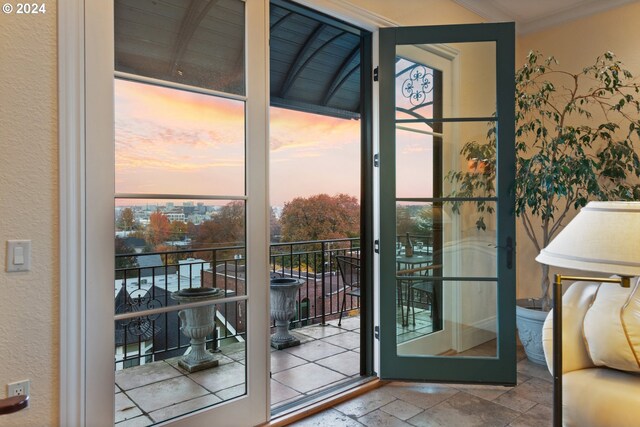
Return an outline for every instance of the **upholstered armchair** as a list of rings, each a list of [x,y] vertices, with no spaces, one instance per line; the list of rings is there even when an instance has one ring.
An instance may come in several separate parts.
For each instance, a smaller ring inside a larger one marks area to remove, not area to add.
[[[633,278],[631,288],[622,288],[618,285],[582,282],[575,282],[563,296],[563,425],[568,427],[605,426],[617,427],[640,426],[640,290],[635,294],[636,282]],[[543,343],[547,365],[552,372],[552,311],[547,317],[543,329]]]

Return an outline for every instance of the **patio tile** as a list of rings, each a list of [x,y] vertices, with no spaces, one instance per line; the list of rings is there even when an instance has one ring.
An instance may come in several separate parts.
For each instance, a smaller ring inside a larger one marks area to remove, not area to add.
[[[161,361],[120,370],[115,373],[115,383],[123,390],[128,390],[171,378],[174,378],[182,375],[181,372],[175,369],[169,364]]]
[[[298,357],[302,358],[308,361],[313,361],[328,357],[345,351],[343,348],[317,340],[295,347],[293,347],[283,350]]]
[[[276,373],[286,369],[301,365],[308,362],[289,353],[284,351],[276,351],[271,353],[271,372]]]
[[[246,392],[246,385],[244,383],[218,391],[214,393],[224,401],[228,400],[244,395]]]
[[[386,405],[381,407],[380,410],[385,412],[403,421],[413,417],[423,411],[423,409],[402,400],[397,399]]]
[[[537,378],[531,378],[531,379],[515,387],[509,392],[511,395],[526,399],[534,402],[550,406],[553,404],[553,384],[544,380]]]
[[[360,315],[354,316],[345,317],[343,316],[340,328],[353,331],[354,329],[359,329],[361,325],[360,320]],[[338,327],[338,319],[334,319],[330,321],[327,323],[333,326]]]
[[[316,361],[315,363],[333,370],[345,375],[350,376],[359,374],[360,370],[360,354],[351,351],[342,353],[323,359]]]
[[[244,362],[246,358],[246,353],[243,349],[243,351],[236,352],[227,354],[226,356],[233,361]]]
[[[527,375],[531,377],[535,377],[549,382],[553,382],[553,378],[546,366],[547,365],[539,365],[529,361],[527,358],[517,363],[517,372]]]
[[[272,379],[270,383],[271,397],[271,406],[276,404],[295,397],[301,396],[301,394],[295,390],[282,384],[277,381]]]
[[[345,378],[345,376],[315,364],[306,364],[274,374],[273,379],[301,393],[305,393],[335,382]]]
[[[321,341],[325,342],[342,347],[346,349],[352,349],[360,347],[360,335],[352,332],[343,332],[345,333],[338,334],[328,337],[321,339]]]
[[[188,378],[183,376],[159,382],[127,391],[130,399],[134,402],[145,412],[149,413],[156,410],[208,394],[207,390]]]
[[[305,335],[313,338],[318,339],[345,332],[336,326],[330,325],[323,326],[321,325],[315,325],[308,327],[302,328],[295,331],[298,334]]]
[[[331,427],[335,426],[346,427],[361,427],[364,425],[359,422],[334,409],[330,409],[289,425],[296,427]]]
[[[194,373],[189,376],[192,380],[209,390],[209,391],[214,392],[235,386],[246,382],[246,367],[242,364],[236,362],[227,364],[212,368],[207,370]]]
[[[534,427],[547,426],[552,424],[553,410],[550,406],[538,404],[524,414],[508,425],[512,427]]]
[[[484,399],[487,400],[494,400],[500,396],[501,396],[513,389],[513,387],[509,387],[492,385],[463,384],[450,385],[459,390]]]
[[[418,427],[426,426],[430,427],[437,426],[449,427],[454,426],[477,427],[501,427],[516,419],[520,413],[494,403],[466,393],[460,392],[454,396],[423,412],[414,417],[410,418],[408,422]]]
[[[208,407],[217,403],[221,402],[221,399],[214,395],[209,394],[204,396],[180,403],[151,412],[149,415],[153,420],[155,422],[160,422],[198,410]]]
[[[179,361],[182,356],[177,357],[165,360],[166,364],[167,363],[177,370],[183,375],[189,375],[190,373],[185,369],[179,366]],[[222,365],[232,363],[234,362],[234,360],[220,353],[214,353],[214,359],[218,360],[219,366]],[[213,369],[215,368],[210,368]]]
[[[115,396],[115,422],[117,423],[123,421],[127,419],[131,419],[142,415],[142,411],[123,393],[117,393]]]
[[[141,416],[123,421],[116,424],[117,427],[145,427],[150,425],[154,423],[153,422],[152,420],[146,416]]]
[[[378,409],[362,417],[358,418],[359,422],[367,426],[376,427],[411,427],[411,425],[389,414]]]
[[[510,391],[510,392],[504,394],[495,399],[494,402],[509,408],[517,411],[523,413],[529,410],[534,407],[537,403],[531,400],[525,398],[521,396],[514,392]]]
[[[354,417],[359,418],[395,400],[395,398],[385,390],[385,386],[384,388],[379,388],[365,394],[340,404],[334,408],[350,417]]]
[[[438,384],[393,382],[387,385],[383,388],[386,392],[395,397],[413,405],[419,408],[426,409],[432,407],[453,396],[460,393],[457,389],[444,385]]]
[[[235,342],[230,344],[226,344],[220,347],[220,351],[225,355],[238,352],[243,351],[246,349],[246,342]]]

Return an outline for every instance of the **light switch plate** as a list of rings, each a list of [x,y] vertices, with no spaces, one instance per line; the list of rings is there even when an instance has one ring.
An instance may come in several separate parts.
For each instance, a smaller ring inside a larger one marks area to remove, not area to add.
[[[14,272],[29,271],[31,264],[31,240],[7,240],[6,272]]]

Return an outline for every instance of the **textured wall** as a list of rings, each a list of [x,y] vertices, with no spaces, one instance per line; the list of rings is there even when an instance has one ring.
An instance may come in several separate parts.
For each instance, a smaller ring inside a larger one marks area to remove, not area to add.
[[[29,378],[31,381],[31,407],[15,414],[2,416],[0,426],[56,426],[58,421],[59,295],[57,116],[56,14],[55,2],[49,1],[44,15],[21,15],[0,13],[0,243],[2,250],[2,266],[0,274],[0,368],[0,398],[6,397],[6,383]],[[32,239],[32,271],[23,273],[5,273],[6,243],[7,239]]]
[[[562,68],[577,72],[585,66],[593,63],[596,57],[608,50],[614,52],[635,76],[640,77],[640,52],[638,48],[638,37],[637,26],[640,21],[640,3],[635,3],[603,13],[567,23],[561,26],[519,38],[516,67],[522,64],[527,53],[531,50],[538,50],[546,56],[554,55]],[[533,246],[528,239],[519,221],[518,223],[518,298],[539,296],[539,285],[540,269],[534,259],[537,254]],[[572,214],[567,222],[576,215]]]

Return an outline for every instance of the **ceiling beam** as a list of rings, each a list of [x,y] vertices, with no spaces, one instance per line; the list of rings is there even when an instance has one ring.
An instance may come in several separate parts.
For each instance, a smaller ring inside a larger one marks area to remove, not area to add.
[[[173,76],[179,71],[178,67],[196,30],[197,30],[201,22],[218,0],[191,0],[189,5],[181,22],[179,30],[177,35],[169,65],[169,74]]]
[[[306,40],[303,45],[297,53],[294,60],[291,65],[283,82],[279,92],[281,98],[285,98],[302,69],[302,65],[307,65],[305,61],[307,56],[312,54],[311,49],[313,44],[328,26],[327,24],[319,24]]]
[[[322,102],[322,105],[327,105],[340,88],[347,80],[360,66],[360,62],[350,68],[348,67],[359,54],[360,50],[360,46],[358,44],[350,53],[342,63],[335,73],[331,80],[331,83],[329,87],[325,92],[326,94]]]

